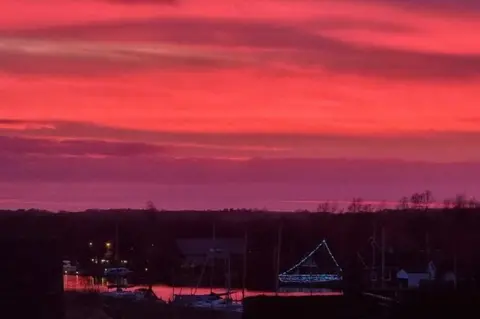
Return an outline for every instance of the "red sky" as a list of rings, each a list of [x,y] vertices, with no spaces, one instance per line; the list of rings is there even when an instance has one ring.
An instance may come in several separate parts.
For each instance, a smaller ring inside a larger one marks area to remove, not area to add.
[[[266,207],[272,209],[312,208],[321,199],[347,200],[357,195],[373,201],[392,200],[429,187],[440,199],[462,191],[475,196],[480,175],[480,44],[477,32],[480,28],[480,3],[475,0],[314,0],[158,0],[1,0],[0,11],[0,162],[0,207],[38,207],[56,209],[82,209],[88,207],[140,207],[149,199],[166,208]]]

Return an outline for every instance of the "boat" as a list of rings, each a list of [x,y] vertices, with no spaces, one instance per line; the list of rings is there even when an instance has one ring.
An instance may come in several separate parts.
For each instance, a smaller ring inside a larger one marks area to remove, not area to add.
[[[222,298],[222,294],[212,293],[208,295],[198,296],[199,297],[196,301],[192,303],[192,307],[197,308],[205,308],[215,310],[226,311],[239,312],[243,312],[243,306],[241,302],[236,302],[231,299],[229,295],[225,294],[225,298]]]
[[[72,265],[71,261],[69,260],[63,260],[63,273],[66,275],[78,275],[79,273],[76,266]]]
[[[136,301],[153,301],[161,303],[165,303],[164,301],[157,297],[153,290],[146,288],[139,288],[131,290],[126,289],[118,286],[115,290],[109,291],[102,293],[102,296],[107,297],[118,299],[124,299]]]
[[[320,244],[306,256],[291,268],[278,275],[278,282],[282,284],[285,287],[307,287],[311,288],[316,287],[332,287],[330,288],[340,287],[343,280],[342,270],[332,253],[325,239],[320,242]],[[334,265],[333,269],[320,271],[319,266],[314,260],[314,256],[322,247],[324,248]]]
[[[243,303],[234,301],[231,297],[233,293],[231,286],[231,259],[230,252],[216,247],[215,226],[214,224],[213,226],[212,246],[205,253],[205,261],[195,289],[192,293],[183,295],[179,294],[173,296],[172,304],[176,306],[193,308],[194,309],[206,309],[230,312],[243,312]],[[220,294],[213,292],[213,286],[210,287],[210,293],[208,294],[197,295],[196,292],[200,284],[208,266],[213,264],[218,257],[225,261],[226,273],[225,292]],[[244,273],[246,268],[244,265]]]
[[[105,268],[104,272],[104,276],[107,277],[123,277],[128,275],[132,273],[128,268],[122,267],[114,267],[110,268]]]

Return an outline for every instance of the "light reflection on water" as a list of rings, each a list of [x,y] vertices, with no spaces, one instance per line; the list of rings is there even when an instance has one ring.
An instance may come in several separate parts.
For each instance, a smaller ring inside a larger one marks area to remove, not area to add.
[[[103,292],[108,290],[107,286],[107,282],[104,278],[99,282],[95,282],[94,278],[89,276],[68,275],[64,275],[64,289],[67,291],[90,291]],[[210,288],[180,287],[173,287],[161,284],[156,284],[152,287],[155,294],[160,298],[164,300],[171,300],[174,294],[195,294],[199,295],[203,294],[207,294],[211,292]],[[337,295],[341,293],[326,290],[320,291],[312,291],[308,289],[301,291],[295,289],[287,292],[281,292],[277,294],[280,296],[295,296],[318,295]],[[248,297],[262,295],[275,295],[274,292],[255,291],[245,290],[245,297]],[[232,298],[235,300],[242,300],[242,293],[241,289],[237,289],[232,292]],[[226,288],[214,288],[212,292],[219,293],[224,293]],[[140,288],[145,286],[130,287],[130,289]]]

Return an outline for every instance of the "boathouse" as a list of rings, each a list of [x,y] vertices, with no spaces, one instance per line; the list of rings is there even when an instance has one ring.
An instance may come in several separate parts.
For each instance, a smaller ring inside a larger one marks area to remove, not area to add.
[[[185,238],[183,239],[177,239],[176,243],[182,257],[183,262],[182,265],[192,267],[203,265],[203,264],[207,258],[222,259],[236,255],[243,255],[244,251],[244,238],[215,238],[217,239],[209,238]]]

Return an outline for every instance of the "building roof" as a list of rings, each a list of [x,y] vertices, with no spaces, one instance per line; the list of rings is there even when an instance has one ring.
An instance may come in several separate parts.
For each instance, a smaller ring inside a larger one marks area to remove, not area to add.
[[[187,256],[204,255],[210,254],[214,251],[219,254],[223,254],[227,253],[232,254],[244,254],[244,238],[217,238],[214,240],[211,238],[190,238],[188,239],[177,239],[176,242],[178,247],[180,251],[183,256]]]
[[[428,273],[429,269],[430,263],[435,267],[435,264],[431,261],[432,262],[427,262],[407,260],[406,262],[401,263],[399,268],[402,269],[408,273]]]

